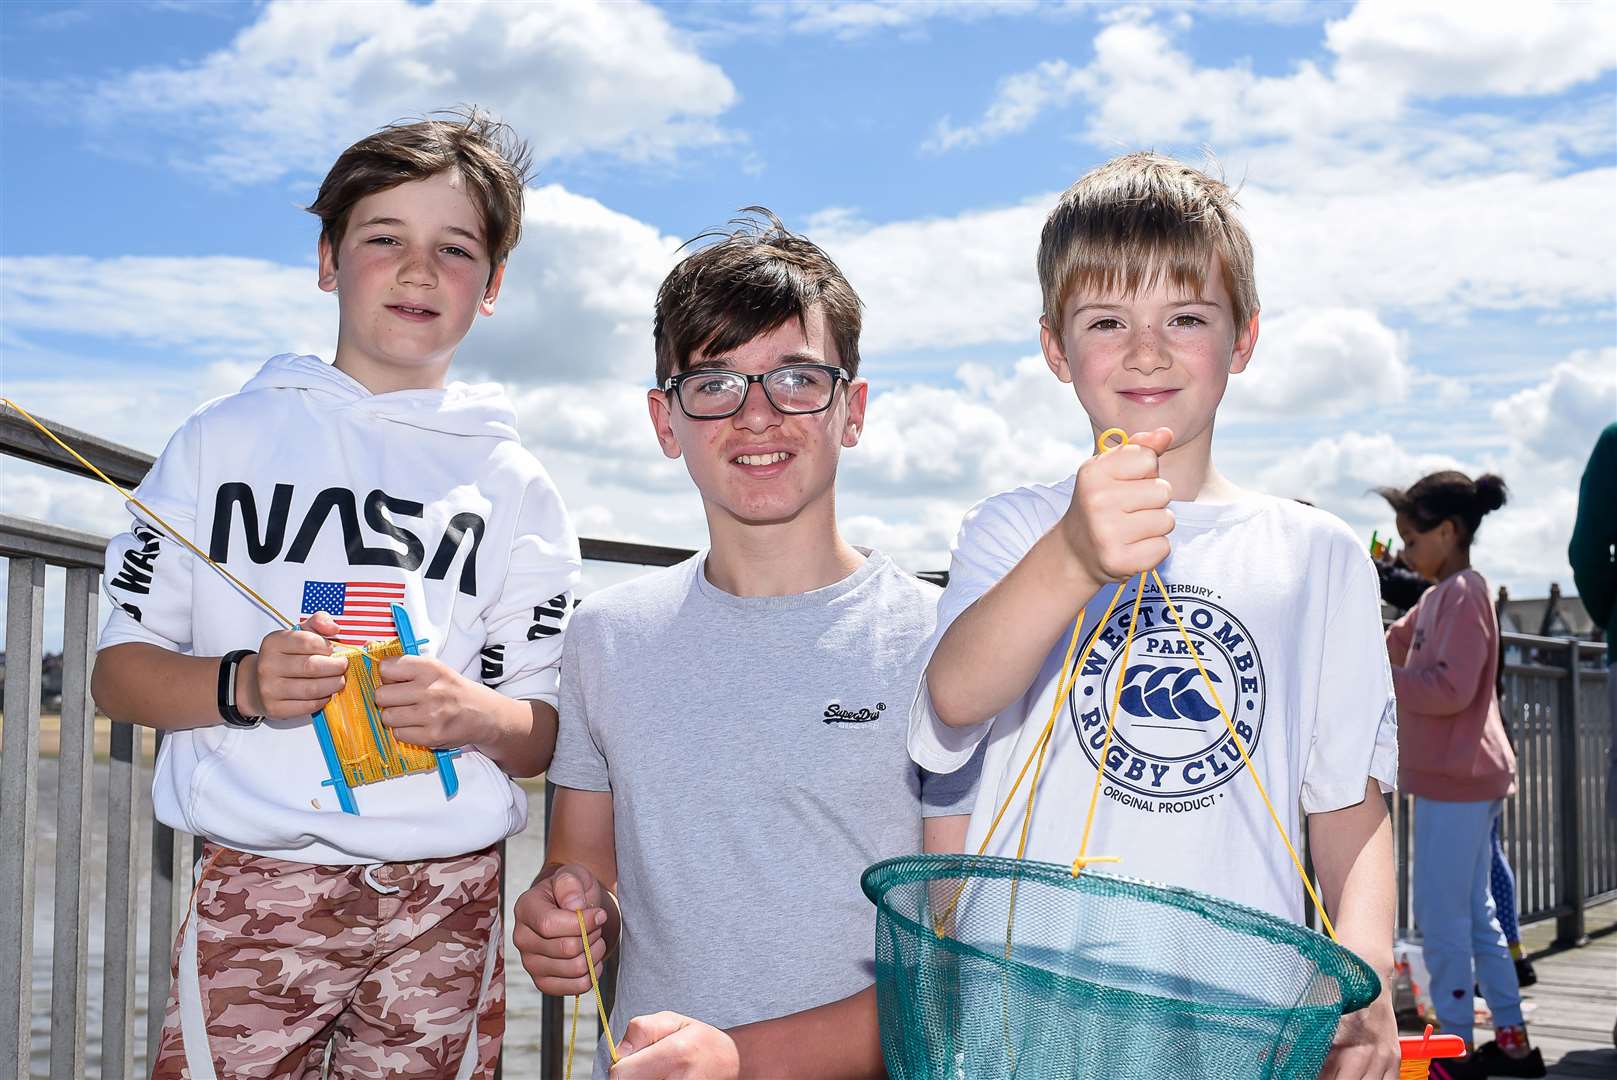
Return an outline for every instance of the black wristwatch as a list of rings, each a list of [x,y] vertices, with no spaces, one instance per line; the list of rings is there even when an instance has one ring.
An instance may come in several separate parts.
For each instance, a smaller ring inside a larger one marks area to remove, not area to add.
[[[236,728],[249,729],[258,726],[264,717],[244,715],[237,706],[235,697],[236,675],[243,658],[257,654],[252,650],[242,649],[230,652],[221,658],[217,691],[217,702],[219,714],[226,725]]]

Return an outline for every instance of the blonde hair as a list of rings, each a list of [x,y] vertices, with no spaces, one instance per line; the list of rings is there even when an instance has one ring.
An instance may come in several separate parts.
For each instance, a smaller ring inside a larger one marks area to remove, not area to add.
[[[1217,255],[1238,331],[1243,328],[1258,309],[1251,240],[1234,213],[1237,204],[1228,185],[1164,155],[1144,150],[1116,158],[1087,173],[1065,191],[1043,226],[1038,256],[1038,269],[1047,325],[1059,335],[1064,327],[1064,302],[1076,286],[1089,293],[1134,295],[1165,277],[1173,286],[1195,292],[1202,288],[1209,255]]]

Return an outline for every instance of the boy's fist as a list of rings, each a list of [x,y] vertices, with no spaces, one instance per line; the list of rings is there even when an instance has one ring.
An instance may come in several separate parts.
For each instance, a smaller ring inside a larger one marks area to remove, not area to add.
[[[305,619],[299,630],[278,630],[263,637],[256,656],[247,658],[238,674],[238,699],[249,714],[280,720],[308,716],[320,711],[330,699],[343,688],[347,662],[345,658],[333,655],[329,639],[339,632],[336,619],[321,611]]]
[[[491,720],[479,703],[479,692],[487,690],[435,658],[416,655],[407,655],[382,661],[378,666],[381,684],[375,690],[374,701],[381,710],[381,720],[400,740],[431,748],[451,748],[485,743],[492,738]]]
[[[603,932],[607,921],[606,891],[586,867],[570,863],[534,883],[515,903],[513,940],[522,958],[523,965],[540,991],[553,996],[572,996],[588,992],[591,986],[576,912],[582,909],[589,932],[591,957],[597,972],[608,951]]]
[[[1127,445],[1090,457],[1078,470],[1071,503],[1058,526],[1080,568],[1095,586],[1127,579],[1156,567],[1170,554],[1169,536],[1175,522],[1167,506],[1173,494],[1170,484],[1159,476],[1159,456],[1170,447],[1173,435],[1169,429],[1161,428],[1133,435]]]

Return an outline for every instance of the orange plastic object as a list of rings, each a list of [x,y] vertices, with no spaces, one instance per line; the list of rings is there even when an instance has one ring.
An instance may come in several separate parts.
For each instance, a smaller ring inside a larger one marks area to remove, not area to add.
[[[1400,1080],[1424,1080],[1428,1077],[1431,1061],[1435,1059],[1463,1057],[1466,1052],[1465,1043],[1456,1035],[1433,1035],[1433,1026],[1428,1024],[1423,1035],[1400,1038],[1401,1060],[1399,1075]]]

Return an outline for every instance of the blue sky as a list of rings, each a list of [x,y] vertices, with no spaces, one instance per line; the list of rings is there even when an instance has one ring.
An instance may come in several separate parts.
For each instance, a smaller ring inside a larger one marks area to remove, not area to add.
[[[534,143],[541,162],[499,313],[473,331],[458,360],[464,377],[498,377],[518,401],[526,439],[553,471],[585,534],[701,544],[701,512],[681,466],[660,459],[644,416],[652,296],[680,241],[757,202],[828,247],[868,303],[864,356],[874,401],[865,443],[843,460],[844,531],[918,568],[942,566],[961,513],[991,491],[1071,471],[1088,441],[1075,401],[1036,362],[1039,299],[1032,266],[1039,224],[1059,190],[1110,155],[1148,145],[1198,163],[1209,150],[1234,182],[1257,247],[1264,326],[1253,368],[1236,380],[1220,420],[1219,461],[1239,484],[1314,500],[1367,533],[1391,520],[1367,489],[1445,466],[1502,472],[1516,496],[1481,533],[1478,567],[1522,596],[1570,581],[1563,557],[1579,471],[1597,429],[1617,415],[1617,21],[1609,4],[1124,5],[883,3],[440,5],[384,0],[368,4],[10,3],[0,9],[0,359],[6,391],[48,415],[153,451],[201,400],[234,389],[272,352],[331,350],[335,304],[313,286],[314,219],[301,211],[337,151],[386,121],[472,100],[500,114]],[[121,525],[117,498],[8,462],[6,509],[104,533]]]

